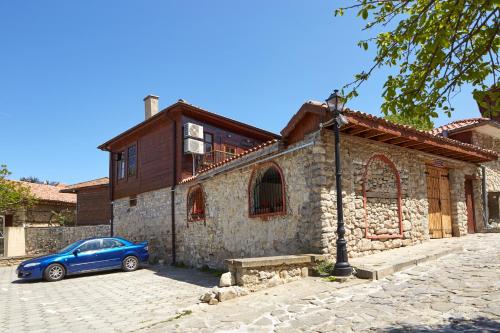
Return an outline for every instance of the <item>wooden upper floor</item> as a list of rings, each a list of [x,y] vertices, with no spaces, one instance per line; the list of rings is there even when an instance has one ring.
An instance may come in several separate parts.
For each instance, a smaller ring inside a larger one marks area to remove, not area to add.
[[[109,171],[112,199],[134,196],[141,193],[171,186],[185,178],[193,175],[193,171],[233,156],[269,140],[280,137],[277,135],[237,121],[209,112],[180,100],[159,112],[154,109],[157,104],[157,97],[148,95],[145,99],[145,110],[146,120],[101,145],[97,148],[110,152]],[[203,127],[203,142],[205,153],[201,155],[184,154],[184,126],[188,123],[196,124]]]

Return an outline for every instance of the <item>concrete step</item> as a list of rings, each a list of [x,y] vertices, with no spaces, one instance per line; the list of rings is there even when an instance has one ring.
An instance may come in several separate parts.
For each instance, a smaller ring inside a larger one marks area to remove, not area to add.
[[[452,238],[448,239],[432,240],[418,245],[400,248],[383,252],[368,256],[350,259],[350,263],[356,270],[356,276],[360,278],[367,279],[378,280],[395,273],[426,262],[431,261],[452,253],[463,252],[463,247],[459,242]]]

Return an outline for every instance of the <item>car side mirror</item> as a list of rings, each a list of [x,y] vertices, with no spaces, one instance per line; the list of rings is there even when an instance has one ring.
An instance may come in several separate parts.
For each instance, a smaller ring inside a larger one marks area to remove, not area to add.
[[[75,249],[73,252],[73,253],[76,257],[78,254],[79,252],[80,254],[80,249]]]

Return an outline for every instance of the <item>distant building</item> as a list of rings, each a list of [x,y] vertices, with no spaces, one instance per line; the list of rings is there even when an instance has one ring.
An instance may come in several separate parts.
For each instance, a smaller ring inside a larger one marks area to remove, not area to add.
[[[15,181],[29,188],[36,199],[36,203],[32,207],[26,208],[21,208],[14,211],[7,212],[4,216],[5,222],[5,227],[45,227],[59,225],[57,218],[57,214],[63,214],[66,220],[70,224],[74,223],[76,215],[76,194],[62,193],[60,191],[66,188],[66,185],[60,184],[55,186],[51,185],[41,184],[19,181]]]
[[[76,226],[92,225],[109,224],[111,217],[111,204],[109,196],[109,179],[105,177],[97,179],[83,182],[68,186],[59,191],[62,193],[69,193],[76,194],[77,201],[76,210]]]

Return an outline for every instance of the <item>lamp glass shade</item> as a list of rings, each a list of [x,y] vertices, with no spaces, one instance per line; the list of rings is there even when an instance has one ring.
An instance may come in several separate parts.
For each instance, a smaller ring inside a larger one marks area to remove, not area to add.
[[[345,99],[341,96],[338,94],[338,90],[335,90],[328,98],[326,101],[329,110],[333,112],[342,112],[344,108],[345,103]]]

